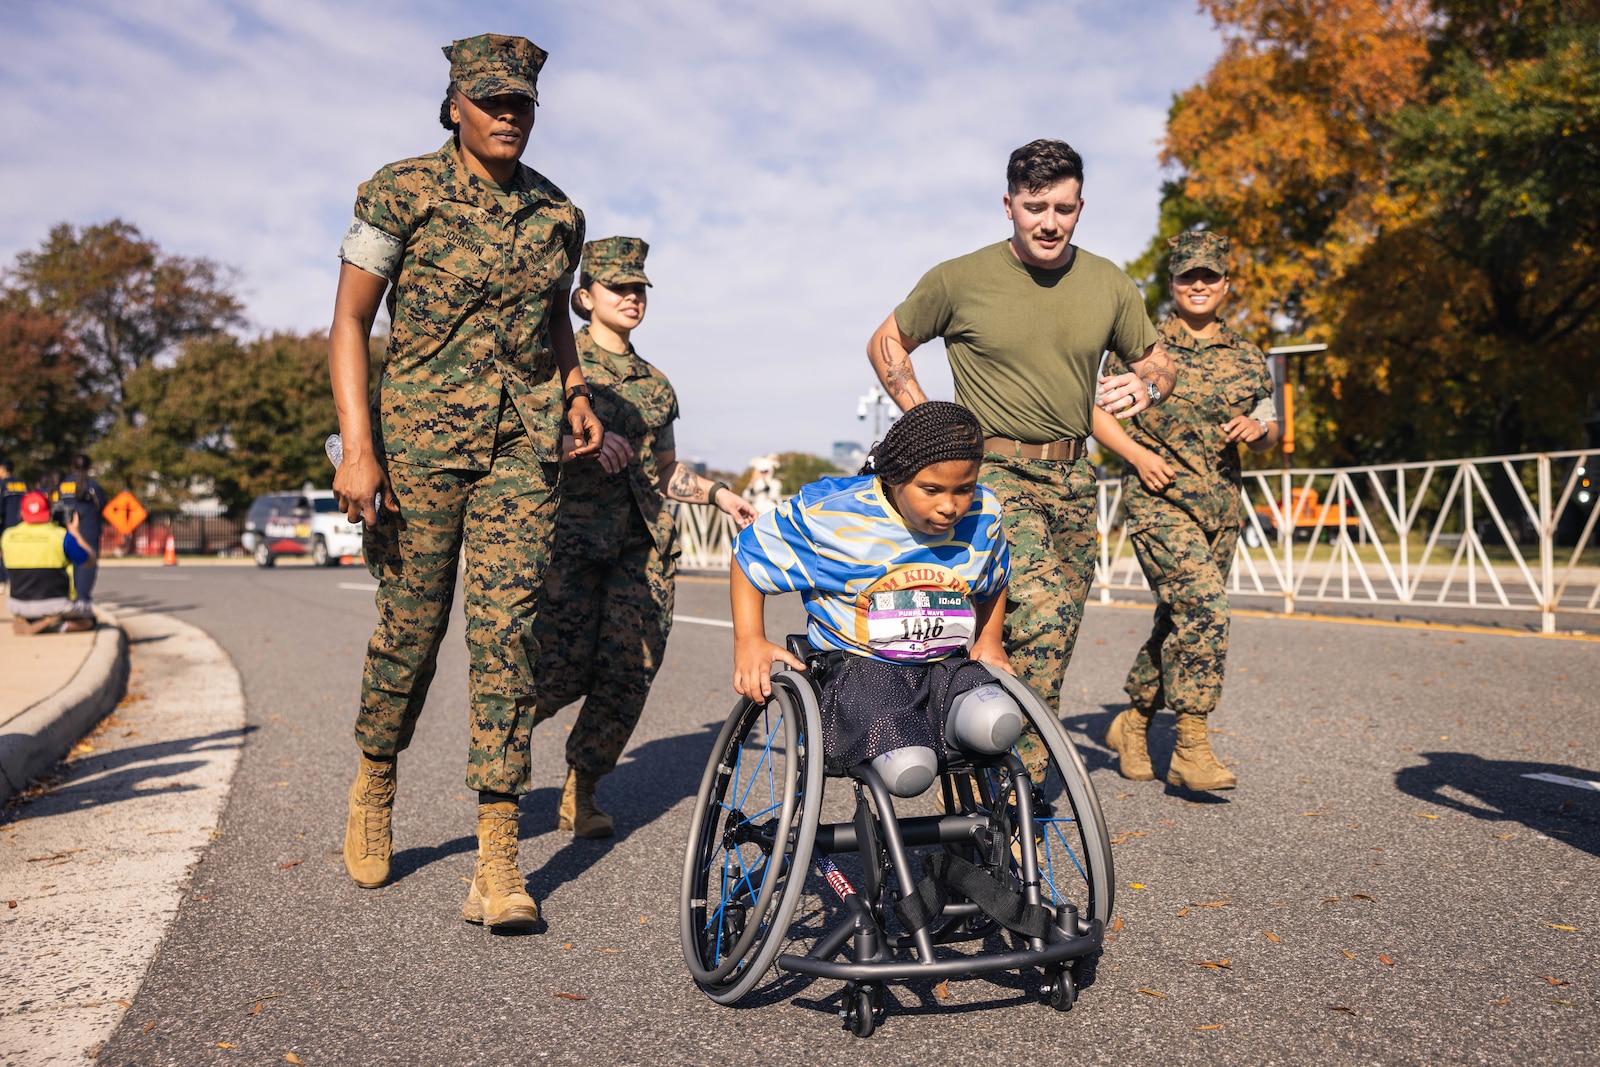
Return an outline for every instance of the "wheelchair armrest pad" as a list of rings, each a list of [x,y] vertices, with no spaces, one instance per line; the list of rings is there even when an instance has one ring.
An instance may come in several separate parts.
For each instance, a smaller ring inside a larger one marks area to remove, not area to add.
[[[820,653],[810,644],[806,634],[791,634],[786,637],[785,645],[788,651],[803,662],[808,662],[813,657]]]

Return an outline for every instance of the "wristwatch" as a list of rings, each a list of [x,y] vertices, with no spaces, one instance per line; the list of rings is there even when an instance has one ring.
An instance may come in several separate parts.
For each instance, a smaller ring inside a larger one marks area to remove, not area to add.
[[[1145,382],[1150,404],[1153,405],[1159,403],[1162,397],[1159,387],[1153,382]]]
[[[719,480],[713,483],[707,492],[706,503],[710,505],[715,505],[717,495],[723,489],[729,489],[731,492],[731,487],[725,482]]]
[[[582,397],[592,401],[592,393],[589,387],[585,384],[580,384],[568,388],[565,393],[565,401],[569,404],[576,397]]]
[[[1261,428],[1263,437],[1267,436],[1270,433],[1267,421],[1259,418],[1255,420]]]

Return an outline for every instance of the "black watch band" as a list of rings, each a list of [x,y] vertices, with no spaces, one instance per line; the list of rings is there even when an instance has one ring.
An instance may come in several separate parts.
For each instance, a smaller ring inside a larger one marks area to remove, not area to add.
[[[717,494],[723,489],[729,489],[731,492],[731,486],[727,483],[719,480],[714,482],[707,492],[706,502],[711,505],[715,505]]]
[[[580,384],[568,388],[565,392],[565,399],[568,404],[576,397],[581,397],[592,400],[592,393],[589,387],[585,384]]]

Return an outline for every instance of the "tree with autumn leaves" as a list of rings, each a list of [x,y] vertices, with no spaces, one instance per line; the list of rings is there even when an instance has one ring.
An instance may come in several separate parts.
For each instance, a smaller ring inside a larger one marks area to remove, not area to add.
[[[1159,311],[1165,292],[1165,237],[1186,228],[1211,227],[1234,240],[1234,324],[1264,345],[1324,341],[1329,352],[1303,359],[1296,434],[1317,461],[1331,463],[1434,458],[1577,447],[1600,399],[1600,3],[1561,0],[1201,0],[1225,35],[1224,51],[1203,81],[1175,98],[1162,155],[1175,173],[1164,189],[1159,236],[1132,269]]]
[[[326,335],[274,334],[243,341],[232,331],[245,323],[228,270],[208,260],[168,254],[133,226],[121,220],[89,227],[56,226],[38,249],[20,254],[0,285],[0,448],[29,480],[66,466],[73,452],[90,451],[105,486],[132,489],[153,509],[170,509],[200,496],[215,496],[235,512],[261,493],[329,478],[321,440],[337,423],[327,379]]]

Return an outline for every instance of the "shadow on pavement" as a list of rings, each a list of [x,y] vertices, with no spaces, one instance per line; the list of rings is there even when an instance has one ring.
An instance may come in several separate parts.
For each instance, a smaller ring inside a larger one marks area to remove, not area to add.
[[[599,793],[600,806],[613,816],[617,831],[614,837],[594,840],[573,838],[526,878],[529,893],[538,901],[563,884],[576,879],[634,833],[651,826],[664,811],[696,795],[704,768],[722,722],[705,723],[700,732],[652,740],[632,750],[610,775],[603,778]],[[523,800],[523,817],[536,810],[540,819],[549,819],[559,801],[558,789],[539,790]],[[680,872],[673,870],[669,876],[675,882]]]
[[[1486,822],[1515,822],[1594,855],[1600,855],[1600,792],[1522,777],[1531,774],[1551,774],[1588,781],[1600,779],[1600,772],[1553,763],[1486,759],[1470,753],[1452,752],[1419,753],[1428,763],[1396,771],[1395,786],[1407,795]],[[1477,803],[1460,800],[1462,793]]]
[[[205,765],[203,760],[160,762],[171,757],[238,746],[257,727],[248,726],[185,739],[121,748],[56,766],[52,774],[65,776],[62,782],[34,798],[36,802],[48,801],[77,810],[110,804],[149,794],[158,790],[140,788],[141,783],[153,780],[173,779]],[[158,788],[162,791],[193,791],[197,786],[176,782]]]

